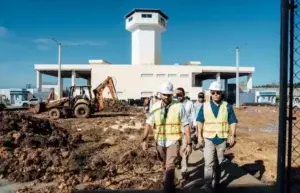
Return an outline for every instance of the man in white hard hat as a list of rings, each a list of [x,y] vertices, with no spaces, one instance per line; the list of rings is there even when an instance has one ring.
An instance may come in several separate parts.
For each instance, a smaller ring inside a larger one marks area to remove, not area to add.
[[[224,153],[227,147],[233,147],[236,141],[236,128],[237,120],[233,109],[231,105],[226,102],[222,100],[222,93],[223,89],[220,83],[216,81],[211,83],[209,88],[211,96],[211,100],[204,103],[200,109],[197,117],[198,127],[198,147],[204,147],[204,156],[205,166],[204,170],[205,186],[202,187],[205,189],[212,190],[213,186],[213,176],[217,173],[213,170],[217,167],[214,167],[214,158],[215,152],[217,155],[218,163],[221,169],[225,169],[223,167],[225,162]],[[216,185],[218,184],[218,181],[215,181]]]
[[[191,143],[189,122],[184,108],[182,104],[175,100],[173,100],[173,86],[171,82],[167,82],[162,84],[160,90],[161,96],[161,100],[156,102],[152,107],[150,111],[150,116],[147,118],[145,128],[144,134],[142,140],[142,145],[144,150],[146,150],[148,145],[147,140],[150,128],[153,128],[155,136],[154,137],[156,144],[156,148],[159,156],[161,160],[165,162],[164,183],[164,192],[175,192],[175,186],[174,182],[175,174],[174,175],[176,160],[178,160],[181,143],[183,133],[181,128],[184,127],[184,134],[186,135],[187,145],[185,153],[189,155],[192,151],[191,147]]]

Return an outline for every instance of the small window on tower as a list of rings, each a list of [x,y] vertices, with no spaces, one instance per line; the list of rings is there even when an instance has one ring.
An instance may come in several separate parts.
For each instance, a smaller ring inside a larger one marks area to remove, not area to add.
[[[130,22],[133,18],[131,17],[127,20]]]
[[[142,18],[152,18],[152,14],[142,14]]]
[[[159,23],[163,26],[167,25],[165,23],[165,19],[162,17],[160,17]]]

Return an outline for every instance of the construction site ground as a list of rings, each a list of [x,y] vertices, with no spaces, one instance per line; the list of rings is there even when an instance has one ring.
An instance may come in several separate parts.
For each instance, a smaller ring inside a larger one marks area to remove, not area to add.
[[[141,110],[133,110],[121,112],[104,112],[98,113],[87,119],[68,118],[47,122],[47,113],[36,115],[31,118],[26,116],[4,115],[10,119],[0,122],[0,161],[7,160],[4,164],[0,164],[0,192],[19,189],[19,192],[71,192],[75,190],[101,190],[110,189],[153,190],[162,188],[162,164],[157,158],[154,141],[150,140],[150,149],[146,152],[142,151],[140,143],[145,117]],[[276,181],[277,143],[278,117],[278,107],[258,107],[249,106],[235,109],[238,119],[238,132],[236,145],[226,152],[228,158],[237,165],[232,170],[241,169],[250,175],[257,179],[255,182],[271,185]],[[37,127],[48,130],[40,132],[31,127]],[[197,152],[193,152],[193,159],[198,159]],[[191,164],[190,169],[196,167]],[[19,129],[10,129],[18,126]],[[201,161],[201,156],[199,156],[199,164]],[[244,178],[246,181],[251,178]],[[39,132],[39,136],[34,133]],[[47,127],[51,127],[50,131]]]

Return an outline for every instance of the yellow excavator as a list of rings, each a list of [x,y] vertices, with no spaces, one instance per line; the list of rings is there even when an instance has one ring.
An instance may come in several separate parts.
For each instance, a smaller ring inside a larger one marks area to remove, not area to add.
[[[58,100],[51,100],[53,101],[48,100],[48,102],[44,103],[40,103],[31,107],[31,111],[35,113],[39,113],[49,111],[49,115],[51,119],[58,119],[63,116],[68,118],[70,115],[74,116],[78,118],[88,118],[92,114],[96,112],[102,111],[105,107],[104,102],[103,91],[107,86],[114,102],[118,101],[114,84],[112,77],[108,76],[105,80],[94,89],[93,88],[94,98],[93,98],[91,91],[91,86],[71,86],[69,90],[70,90],[68,97],[64,97]],[[74,96],[75,91],[79,89],[81,94]],[[86,96],[86,90],[89,93]],[[54,94],[50,93],[49,96]]]
[[[104,108],[104,101],[103,92],[106,87],[108,87],[110,93],[113,101],[115,102],[117,99],[116,91],[114,83],[112,77],[107,77],[101,84],[96,87],[93,91],[95,98],[95,102],[97,111],[102,111]]]

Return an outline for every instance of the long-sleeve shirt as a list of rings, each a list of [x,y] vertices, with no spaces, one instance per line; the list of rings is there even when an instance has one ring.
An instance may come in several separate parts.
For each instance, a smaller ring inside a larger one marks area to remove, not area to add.
[[[192,125],[193,122],[195,118],[194,119],[195,115],[195,110],[193,102],[190,100],[185,99],[181,104],[184,106],[186,114],[187,114],[187,118],[188,120],[190,125]]]
[[[180,117],[182,127],[184,128],[185,126],[189,124],[189,123],[188,119],[187,114],[183,105],[181,104],[180,103],[179,119]],[[155,115],[157,115],[153,112],[157,110],[158,109],[153,109],[153,105],[151,109],[150,108],[150,113],[148,119],[147,117],[146,123],[154,127],[155,119],[156,118]],[[169,146],[174,144],[178,141],[168,140],[159,140],[158,139],[157,144],[164,147],[169,147]],[[165,110],[171,106],[169,105],[165,107],[162,105],[162,101],[158,101],[161,105],[161,113],[163,113],[164,115]]]

